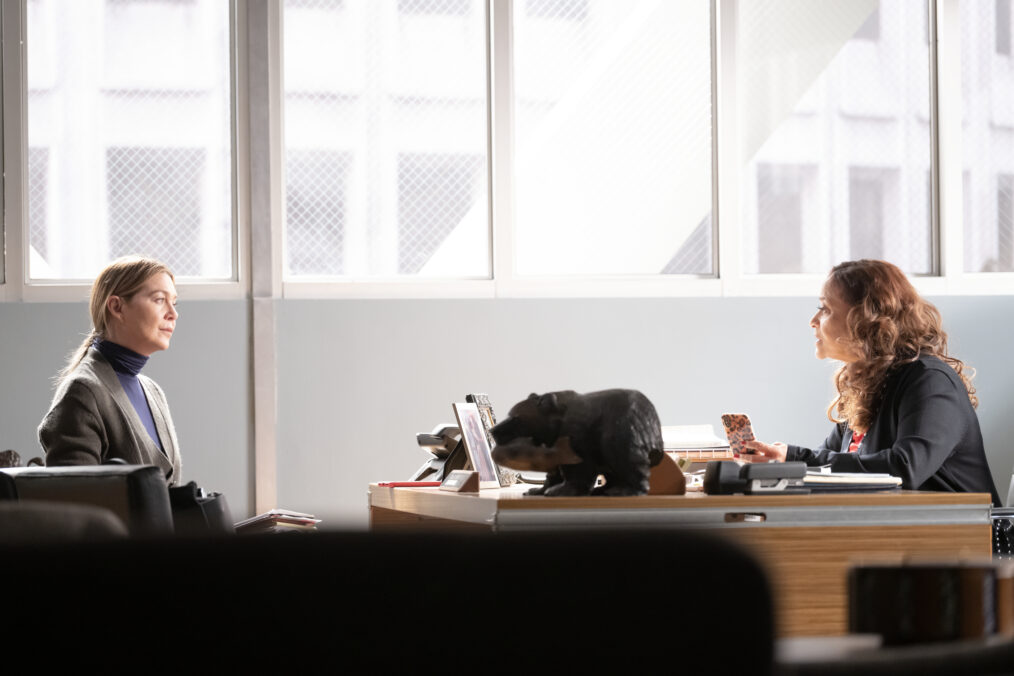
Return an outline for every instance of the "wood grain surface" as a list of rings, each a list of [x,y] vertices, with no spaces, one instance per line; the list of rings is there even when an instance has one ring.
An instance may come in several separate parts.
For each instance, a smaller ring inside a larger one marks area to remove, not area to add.
[[[991,557],[991,529],[987,519],[981,523],[908,525],[828,525],[742,527],[710,529],[753,551],[768,572],[776,602],[776,634],[782,637],[836,635],[847,633],[847,572],[852,563],[906,559],[950,561]],[[974,506],[989,509],[990,495],[902,491],[875,493],[762,496],[721,496],[692,493],[682,496],[547,498],[523,495],[523,488],[492,490],[469,494],[454,494],[430,488],[389,488],[370,485],[371,528],[377,530],[417,528],[495,530],[499,514],[515,510],[577,510],[672,509],[672,526],[679,526],[680,514],[694,509],[715,508],[749,512],[771,507],[807,508],[850,507]],[[703,570],[697,584],[735,584],[735,580],[711,580]]]

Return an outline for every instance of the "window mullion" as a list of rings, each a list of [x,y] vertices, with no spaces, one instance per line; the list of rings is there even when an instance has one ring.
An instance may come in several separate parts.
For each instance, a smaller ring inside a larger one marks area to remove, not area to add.
[[[27,125],[26,106],[27,94],[24,55],[25,15],[25,0],[3,0],[2,7],[3,118],[4,220],[1,252],[5,251],[3,270],[0,276],[4,283],[0,287],[0,300],[19,300],[23,298],[28,247],[24,244],[27,240],[25,210],[27,203],[26,179],[27,175]]]
[[[489,10],[489,27],[488,31],[489,49],[490,170],[492,234],[492,274],[498,294],[510,287],[515,277],[514,258],[514,141],[512,0],[491,0]]]
[[[929,0],[936,3],[936,109],[937,141],[936,154],[938,234],[940,267],[939,274],[950,282],[958,281],[964,270],[962,143],[961,35],[960,0]]]
[[[737,36],[738,0],[716,0],[714,73],[716,82],[714,103],[717,121],[715,128],[717,192],[718,275],[722,280],[724,292],[734,294],[743,286],[739,203],[740,157],[737,100]]]

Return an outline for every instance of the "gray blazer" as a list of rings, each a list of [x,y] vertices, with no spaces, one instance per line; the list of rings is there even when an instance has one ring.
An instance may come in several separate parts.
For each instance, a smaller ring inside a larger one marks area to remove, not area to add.
[[[119,458],[130,464],[155,465],[161,469],[169,486],[178,484],[181,477],[181,462],[176,435],[164,393],[154,381],[143,375],[138,376],[149,404],[158,434],[165,452],[161,451],[149,435],[109,363],[95,348],[91,348],[77,367],[59,386],[50,409],[39,426],[38,433],[49,466],[102,464],[111,458]]]

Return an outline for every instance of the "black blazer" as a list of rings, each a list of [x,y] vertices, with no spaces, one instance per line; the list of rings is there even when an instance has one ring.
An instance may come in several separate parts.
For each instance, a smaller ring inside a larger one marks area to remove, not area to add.
[[[986,459],[980,427],[964,385],[953,369],[937,357],[924,355],[914,362],[897,366],[888,377],[880,409],[856,453],[848,453],[853,433],[845,423],[838,423],[819,449],[815,450],[789,445],[786,460],[804,461],[809,465],[829,465],[834,472],[886,473],[902,478],[902,488],[937,491],[990,493],[995,506],[1001,505]]]

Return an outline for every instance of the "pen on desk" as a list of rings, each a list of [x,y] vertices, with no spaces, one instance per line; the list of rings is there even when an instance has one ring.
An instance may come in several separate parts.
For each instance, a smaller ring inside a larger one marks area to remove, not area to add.
[[[436,481],[390,481],[386,482],[378,482],[377,486],[392,487],[431,487],[440,486],[442,482]]]

